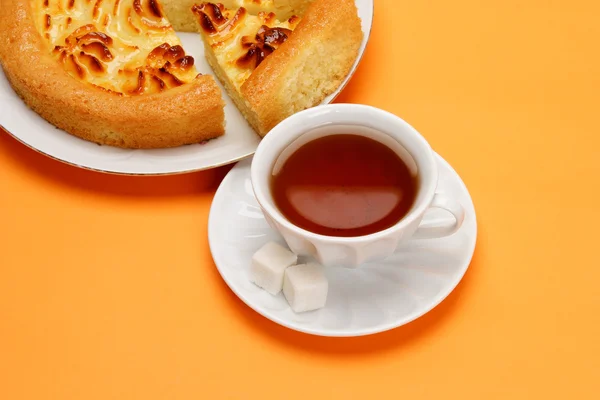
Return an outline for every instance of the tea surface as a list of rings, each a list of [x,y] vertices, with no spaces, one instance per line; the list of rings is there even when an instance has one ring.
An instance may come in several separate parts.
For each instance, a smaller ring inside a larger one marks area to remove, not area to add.
[[[272,177],[271,189],[275,203],[282,214],[293,224],[314,233],[328,236],[349,237],[368,235],[388,228],[394,225],[406,215],[412,206],[416,195],[417,181],[403,160],[392,150],[380,142],[360,135],[344,134],[337,134],[316,139],[303,145],[287,159],[278,174]]]

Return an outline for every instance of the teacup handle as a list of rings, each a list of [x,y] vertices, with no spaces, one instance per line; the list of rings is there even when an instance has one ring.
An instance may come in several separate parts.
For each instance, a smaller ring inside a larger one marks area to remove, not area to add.
[[[465,210],[458,202],[440,193],[436,193],[430,206],[430,208],[437,208],[442,209],[450,213],[454,216],[454,221],[450,222],[446,222],[434,221],[421,224],[413,236],[413,238],[420,239],[426,239],[439,238],[451,235],[457,231],[461,227],[465,217]]]

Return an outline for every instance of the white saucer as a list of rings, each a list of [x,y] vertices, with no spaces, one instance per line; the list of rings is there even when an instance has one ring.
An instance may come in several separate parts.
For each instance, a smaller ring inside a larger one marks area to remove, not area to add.
[[[253,154],[260,142],[260,138],[252,129],[227,95],[223,95],[225,103],[226,133],[221,137],[202,144],[197,144],[167,149],[138,150],[122,149],[109,146],[100,146],[78,138],[56,128],[26,106],[9,84],[0,67],[0,126],[16,139],[31,148],[54,159],[79,167],[107,173],[131,175],[161,175],[185,173],[207,169],[231,163]],[[359,17],[361,18],[364,35],[358,56],[352,69],[344,81],[336,91],[322,101],[321,105],[331,103],[340,93],[352,77],[362,57],[369,39],[373,20],[374,0],[356,0]],[[186,52],[193,57],[198,71],[205,74],[214,74],[204,56],[204,47],[198,33],[178,33]]]
[[[254,310],[275,322],[291,329],[315,335],[330,336],[359,336],[377,333],[401,326],[427,313],[448,296],[461,280],[469,265],[474,252],[477,233],[476,215],[473,204],[467,189],[458,175],[446,161],[436,154],[440,171],[438,191],[446,193],[461,202],[466,211],[466,218],[460,230],[452,236],[440,239],[414,240],[402,245],[393,256],[382,262],[366,265],[356,269],[328,268],[329,292],[325,309],[295,315],[282,294],[272,296],[249,281],[249,267],[253,253],[266,243],[273,240],[285,245],[279,234],[269,227],[254,197],[250,179],[250,169],[251,159],[244,160],[235,166],[224,179],[215,196],[210,211],[208,232],[210,248],[216,265],[222,277],[236,295]],[[424,222],[451,217],[431,211],[425,218]]]

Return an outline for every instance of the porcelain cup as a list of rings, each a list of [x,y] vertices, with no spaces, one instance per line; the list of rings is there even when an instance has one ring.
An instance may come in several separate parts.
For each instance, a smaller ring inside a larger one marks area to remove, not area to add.
[[[270,226],[281,234],[291,250],[298,255],[312,257],[325,266],[358,267],[365,263],[383,260],[395,252],[399,244],[412,238],[436,238],[451,235],[457,231],[463,222],[465,214],[463,207],[453,199],[436,191],[438,183],[438,168],[431,147],[421,134],[399,117],[387,112],[370,106],[351,104],[332,104],[312,108],[295,114],[283,121],[271,130],[260,143],[252,161],[251,178],[254,194]],[[291,223],[277,208],[271,194],[270,181],[291,154],[306,143],[321,137],[335,134],[358,134],[379,141],[395,151],[403,160],[417,178],[418,188],[416,199],[407,215],[390,228],[369,235],[353,237],[337,237],[320,235],[301,228]],[[429,208],[439,208],[447,211],[452,217],[422,224],[425,213]]]

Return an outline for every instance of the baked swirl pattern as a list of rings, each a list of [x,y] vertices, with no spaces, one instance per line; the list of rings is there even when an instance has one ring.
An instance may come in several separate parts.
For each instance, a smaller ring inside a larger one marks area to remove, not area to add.
[[[36,27],[45,40],[51,53],[71,76],[118,95],[133,96],[156,93],[191,82],[198,74],[194,66],[194,58],[186,55],[174,31],[164,15],[160,4],[155,0],[34,0],[33,6],[36,11]]]
[[[283,22],[278,21],[275,14],[271,12],[260,12],[256,15],[252,15],[243,6],[234,11],[226,8],[221,4],[203,3],[195,6],[191,9],[197,17],[200,27],[203,31],[208,45],[218,51],[221,65],[225,68],[234,85],[239,88],[262,62],[289,38],[300,21],[300,17],[294,16]]]

